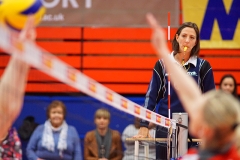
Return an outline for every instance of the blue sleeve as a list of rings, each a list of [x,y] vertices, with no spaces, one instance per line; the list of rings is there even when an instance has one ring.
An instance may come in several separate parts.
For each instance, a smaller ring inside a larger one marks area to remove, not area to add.
[[[37,145],[40,138],[41,134],[43,130],[43,126],[41,125],[42,126],[38,126],[35,130],[31,136],[30,140],[29,141],[26,149],[26,153],[28,158],[28,160],[37,160],[38,157],[37,156],[35,153],[35,152],[37,149]]]
[[[82,156],[80,143],[80,139],[76,130],[73,126],[72,128],[72,133],[74,141],[74,146],[75,144],[74,149],[74,153],[73,160],[82,160]]]
[[[152,78],[148,87],[148,89],[145,98],[144,107],[152,111],[155,111],[157,105],[159,101],[163,96],[163,79],[164,81],[163,72],[163,65],[161,61],[159,60],[155,65],[154,70],[153,68],[153,73]],[[142,120],[141,121],[141,126],[143,126],[147,127],[149,123],[149,122]]]
[[[207,73],[206,74],[206,75],[204,79],[203,78],[203,82],[204,90],[203,91],[204,93],[210,90],[215,89],[215,85],[214,80],[212,69]]]
[[[209,62],[205,60],[201,70],[202,70],[201,73],[202,71],[201,75],[202,73],[201,77],[202,75],[201,80],[202,78],[201,82],[202,80],[201,88],[203,93],[207,92],[213,89],[215,89],[215,85],[213,73],[211,66]]]

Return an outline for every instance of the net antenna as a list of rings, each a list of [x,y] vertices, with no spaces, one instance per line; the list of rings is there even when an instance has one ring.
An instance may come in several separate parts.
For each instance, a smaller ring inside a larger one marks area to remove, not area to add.
[[[170,73],[168,73],[168,117],[170,120],[171,116],[171,97],[170,99],[171,94],[170,89],[171,91],[170,87],[171,87],[170,77]],[[167,156],[169,160],[171,156],[171,154],[170,156],[171,150],[171,145],[172,131],[172,127],[168,128],[167,146]],[[170,23],[171,18],[170,16],[170,12],[168,12],[168,35],[167,33],[168,38],[166,39],[168,39],[168,43],[170,43],[170,28],[171,30]]]
[[[168,74],[168,117],[170,120],[171,116],[171,105],[170,101],[171,103],[170,99],[171,101],[170,96],[171,96],[170,91],[170,85],[171,87],[170,78],[170,74]],[[170,12],[168,12],[168,35],[167,33],[168,37],[168,43],[170,43]]]

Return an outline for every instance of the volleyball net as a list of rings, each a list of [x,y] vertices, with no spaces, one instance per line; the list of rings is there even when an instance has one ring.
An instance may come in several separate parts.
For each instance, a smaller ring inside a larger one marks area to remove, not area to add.
[[[31,65],[33,67],[56,79],[62,83],[70,86],[80,92],[84,93],[84,96],[79,96],[79,94],[70,93],[66,93],[67,97],[61,96],[54,96],[50,98],[40,98],[37,96],[25,96],[25,103],[33,104],[33,101],[35,106],[30,107],[34,116],[34,113],[38,114],[44,112],[47,106],[52,101],[61,99],[66,104],[68,113],[67,117],[70,121],[74,121],[73,125],[77,128],[85,128],[80,130],[82,137],[83,139],[85,133],[90,130],[95,129],[94,118],[94,112],[100,108],[107,108],[111,114],[111,120],[115,123],[110,125],[110,128],[120,131],[122,135],[122,140],[124,144],[125,151],[127,151],[127,147],[131,147],[128,149],[134,151],[134,158],[139,159],[154,159],[156,150],[155,149],[156,145],[158,145],[166,148],[170,157],[177,156],[174,152],[177,143],[172,144],[176,139],[177,132],[171,132],[177,128],[176,123],[177,119],[170,119],[142,107],[143,101],[135,97],[130,96],[127,98],[117,93],[84,74],[38,46],[35,43],[27,41],[22,42],[18,42],[12,34],[4,29],[0,29],[0,33],[1,37],[0,42],[0,47],[7,53],[15,53],[15,56]],[[162,131],[168,135],[168,138],[158,139],[153,138],[148,140],[130,139],[139,132],[134,126],[136,123],[136,119],[142,119],[150,122],[155,125],[151,131],[151,135],[155,137],[156,126],[159,126],[167,129]],[[132,159],[133,153],[126,153],[130,157],[126,159]],[[30,109],[23,106],[23,110]],[[79,126],[79,124],[83,124],[85,126]]]
[[[176,148],[177,143],[171,143],[175,140],[178,131],[177,120],[162,116],[143,107],[143,100],[132,96],[125,97],[104,86],[63,61],[54,55],[36,45],[37,44],[28,41],[22,42],[17,41],[13,35],[7,30],[0,28],[0,48],[5,52],[9,54],[15,53],[15,56],[31,65],[35,69],[42,71],[43,73],[52,77],[60,83],[69,86],[83,94],[67,92],[63,94],[50,96],[46,97],[27,95],[25,97],[23,113],[29,113],[33,116],[39,117],[39,114],[45,114],[47,106],[54,100],[61,100],[67,105],[67,122],[76,127],[81,137],[83,144],[83,139],[86,132],[95,129],[94,118],[95,111],[100,108],[107,108],[111,114],[111,119],[110,128],[118,130],[121,134],[125,152],[124,160],[137,159],[155,159],[156,145],[162,146],[168,151],[169,157],[177,157],[176,153],[173,153]],[[55,15],[58,10],[49,10],[43,20],[42,26],[63,25],[67,24],[70,26],[93,26],[104,27],[109,26],[146,27],[145,14],[150,11],[155,12],[157,17],[167,17],[167,12],[156,12],[159,10],[158,5],[162,8],[166,7],[162,1],[155,0],[151,3],[147,3],[143,0],[136,2],[140,8],[135,8],[137,12],[131,13],[129,7],[134,5],[127,1],[121,1],[122,9],[120,4],[111,5],[110,1],[104,1],[108,5],[103,5],[101,1],[95,1],[93,4],[91,0],[85,0],[85,7],[79,10],[83,16],[79,21],[74,21],[71,11],[66,12],[66,21],[54,21],[54,24],[49,24],[51,15]],[[166,129],[162,131],[168,135],[168,138],[158,139],[153,138],[147,139],[132,139],[132,137],[138,133],[138,129],[134,126],[139,124],[139,118],[151,122],[153,126],[149,133],[155,137],[156,125]],[[173,16],[172,23],[175,27],[178,23],[177,19],[179,13],[175,13],[177,16]],[[110,14],[101,12],[105,8],[109,6],[112,10]],[[42,124],[46,119],[46,116],[42,116],[42,118],[35,120]],[[168,25],[167,18],[162,20],[162,24]],[[172,14],[179,4],[174,2],[176,6],[172,7]],[[99,14],[106,18],[98,22]],[[20,114],[19,120],[29,115]],[[43,80],[41,83],[48,83]],[[141,7],[146,9],[141,11]],[[126,152],[130,150],[133,152]],[[89,18],[91,16],[94,18]]]

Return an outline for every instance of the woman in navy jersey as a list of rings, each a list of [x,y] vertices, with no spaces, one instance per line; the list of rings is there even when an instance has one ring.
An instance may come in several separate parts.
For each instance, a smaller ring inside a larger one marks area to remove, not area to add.
[[[214,79],[212,70],[211,66],[208,61],[198,57],[200,49],[200,38],[198,26],[194,23],[190,22],[184,22],[178,29],[176,33],[172,42],[172,52],[170,55],[174,63],[182,67],[188,75],[192,77],[201,90],[202,94],[210,90],[215,89]],[[145,100],[144,107],[161,115],[168,117],[168,78],[169,74],[166,70],[164,61],[160,58],[156,63],[153,69],[153,74],[146,95]],[[170,87],[171,110],[170,117],[174,113],[185,112],[185,111],[180,101],[175,89],[179,89],[179,85],[172,83]],[[167,159],[167,147],[157,143],[156,146],[156,159]],[[156,130],[156,138],[166,138],[168,130],[165,128],[158,126]],[[148,122],[142,120],[140,129],[138,137],[148,133]]]
[[[188,160],[200,160],[202,159],[207,160],[211,160],[240,159],[240,144],[239,140],[240,136],[240,105],[238,101],[233,96],[222,91],[217,91],[213,90],[208,92],[203,95],[196,84],[193,79],[186,75],[184,70],[176,65],[174,65],[174,60],[168,54],[168,49],[166,43],[165,44],[164,32],[158,24],[154,17],[150,13],[147,17],[148,21],[151,26],[153,30],[153,35],[152,42],[154,47],[158,54],[164,61],[167,69],[171,74],[171,82],[172,82],[179,86],[176,91],[182,103],[184,108],[189,115],[190,120],[191,118],[189,129],[190,133],[195,136],[202,140],[199,150],[190,150],[188,154],[181,159]]]

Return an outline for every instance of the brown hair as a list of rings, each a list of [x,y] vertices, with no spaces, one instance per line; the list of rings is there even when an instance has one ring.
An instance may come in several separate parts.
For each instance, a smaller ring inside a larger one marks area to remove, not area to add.
[[[98,109],[95,113],[94,119],[103,117],[110,120],[110,113],[107,109],[101,108],[102,109]]]
[[[63,112],[64,119],[65,119],[66,113],[66,108],[65,104],[61,101],[55,100],[56,101],[52,101],[47,108],[46,113],[48,120],[50,117],[50,112],[53,108],[60,107],[62,108]]]
[[[237,92],[237,84],[236,80],[234,76],[230,74],[226,74],[221,78],[220,82],[220,86],[219,84],[220,89],[222,89],[222,85],[223,81],[227,78],[231,78],[233,80],[234,84],[234,89],[232,93],[234,97],[235,95],[236,99],[238,97]]]
[[[178,29],[175,35],[174,34],[174,38],[172,42],[172,50],[174,51],[174,55],[177,55],[175,54],[179,53],[179,44],[176,39],[176,35],[178,35],[179,36],[184,28],[189,27],[189,28],[193,28],[195,30],[196,34],[196,45],[192,48],[191,52],[190,57],[194,56],[198,56],[199,55],[200,45],[200,35],[198,27],[195,23],[191,22],[186,22],[182,24]]]

